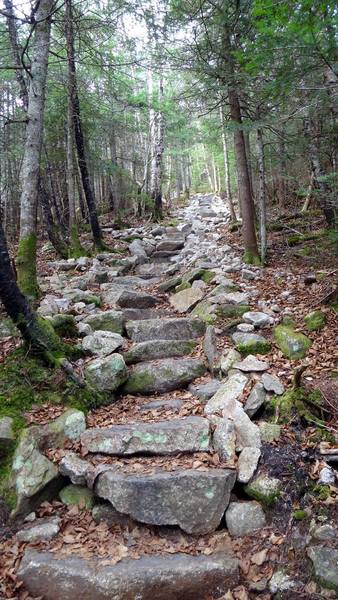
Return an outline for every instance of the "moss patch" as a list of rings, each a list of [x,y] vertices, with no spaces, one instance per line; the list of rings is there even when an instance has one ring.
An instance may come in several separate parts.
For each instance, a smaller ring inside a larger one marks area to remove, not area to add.
[[[304,317],[304,321],[308,330],[313,331],[321,329],[325,326],[326,322],[326,315],[320,311],[318,309],[317,311],[313,311],[309,313]]]
[[[243,342],[236,345],[236,349],[244,356],[251,354],[266,354],[270,352],[271,348],[270,344],[267,340],[266,342],[260,341],[251,340],[244,343]]]
[[[51,319],[51,323],[55,331],[62,337],[71,338],[78,337],[78,332],[75,319],[73,315],[63,314],[58,314]]]
[[[311,340],[301,333],[296,332],[291,326],[279,325],[274,330],[274,336],[277,344],[285,357],[292,359],[301,359],[305,357],[312,344]]]
[[[248,250],[247,249],[243,256],[243,262],[247,264],[259,266],[261,263],[260,257],[252,252]]]
[[[37,239],[36,234],[32,234],[20,240],[18,246],[16,261],[17,275],[18,284],[22,292],[31,300],[37,299],[39,295],[39,290],[37,282],[36,257]]]
[[[181,283],[175,287],[175,292],[177,293],[186,289],[191,288],[191,284],[188,282],[183,282]]]
[[[217,307],[215,311],[217,316],[221,318],[241,317],[244,313],[250,311],[250,307],[247,305],[238,305],[227,304],[218,306]]]
[[[274,396],[271,401],[271,405],[274,406],[279,417],[279,422],[289,422],[293,417],[297,416],[305,420],[310,423],[314,423],[319,426],[324,424],[318,416],[322,402],[322,396],[318,389],[309,392],[304,388],[300,387],[286,391],[282,396]]]

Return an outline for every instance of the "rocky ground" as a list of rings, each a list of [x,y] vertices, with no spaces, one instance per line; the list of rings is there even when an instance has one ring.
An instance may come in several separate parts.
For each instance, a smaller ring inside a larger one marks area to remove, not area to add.
[[[12,519],[3,525],[0,597],[57,599],[176,600],[317,599],[338,597],[338,544],[336,519],[338,446],[334,420],[337,414],[336,357],[337,316],[333,308],[317,303],[324,284],[316,273],[300,274],[287,259],[265,269],[242,265],[239,237],[229,232],[228,213],[221,200],[212,196],[195,196],[187,207],[178,209],[175,224],[154,226],[150,224],[120,231],[105,227],[120,254],[104,253],[92,258],[44,262],[41,283],[44,296],[38,309],[67,337],[76,336],[84,354],[76,363],[76,372],[94,392],[90,412],[48,403],[31,407],[25,414],[29,426],[22,430],[11,459]],[[16,434],[11,416],[0,418],[0,442],[4,455]],[[3,323],[0,331],[8,352],[17,340]]]

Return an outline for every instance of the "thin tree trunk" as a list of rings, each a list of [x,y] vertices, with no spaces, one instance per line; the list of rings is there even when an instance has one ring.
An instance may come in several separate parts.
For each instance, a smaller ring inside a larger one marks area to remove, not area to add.
[[[220,112],[221,127],[222,133],[223,152],[224,162],[224,178],[226,198],[228,204],[230,215],[230,221],[236,221],[236,214],[234,208],[232,197],[229,166],[228,146],[226,133],[225,126],[224,111],[222,103],[219,108]]]
[[[164,142],[164,133],[165,125],[163,112],[159,110],[156,116],[154,126],[154,141],[152,151],[150,179],[150,193],[151,197],[154,201],[154,217],[157,219],[161,219],[163,215],[162,198],[162,178],[163,164]],[[158,97],[160,103],[163,99],[163,80],[161,75],[159,82]]]
[[[302,207],[301,212],[306,212],[309,208],[311,197],[313,189],[314,181],[314,174],[312,171],[311,175],[310,180],[305,198],[304,203]]]
[[[262,130],[257,128],[257,153],[258,161],[259,183],[259,203],[260,225],[260,242],[261,246],[260,251],[262,264],[265,264],[266,257],[267,241],[266,214],[266,178],[265,169],[264,148]]]
[[[37,298],[38,292],[36,265],[37,231],[37,202],[39,186],[40,165],[43,131],[43,122],[45,99],[45,87],[47,74],[51,24],[50,15],[53,5],[53,0],[41,0],[35,15],[35,32],[32,56],[31,75],[28,97],[26,140],[21,174],[22,180],[22,191],[20,204],[21,208],[20,215],[20,238],[17,256],[17,264],[18,282],[21,289],[29,298]]]
[[[17,28],[15,22],[15,16],[13,8],[13,4],[12,0],[4,0],[4,4],[6,9],[6,18],[14,64],[18,67],[15,72],[17,81],[19,85],[20,91],[20,97],[22,101],[24,110],[27,114],[28,106],[28,91],[25,79],[21,68],[20,46],[18,41]]]
[[[71,98],[75,139],[78,157],[78,162],[85,196],[88,209],[89,218],[91,226],[94,244],[97,249],[103,248],[102,236],[97,214],[96,204],[86,158],[85,151],[85,142],[83,134],[77,85],[75,60],[74,39],[72,11],[72,0],[66,0],[66,28],[67,50],[67,56],[69,64],[69,79]]]

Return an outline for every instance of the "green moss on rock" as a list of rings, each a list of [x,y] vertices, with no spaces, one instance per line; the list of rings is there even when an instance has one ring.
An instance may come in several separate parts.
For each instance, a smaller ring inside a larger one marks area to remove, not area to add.
[[[313,331],[321,329],[325,326],[326,322],[326,315],[320,311],[318,309],[317,311],[313,311],[307,314],[304,318],[305,323],[307,328],[309,331]]]
[[[175,292],[177,293],[186,289],[191,288],[191,284],[188,282],[183,282],[181,283],[175,287]]]
[[[312,344],[311,340],[301,333],[297,332],[290,326],[282,325],[278,325],[274,330],[274,336],[277,344],[285,357],[296,360],[304,358]]]
[[[65,314],[58,314],[53,317],[50,321],[55,331],[62,337],[71,338],[78,337],[78,331],[75,319],[73,315]]]
[[[260,475],[243,488],[248,496],[258,501],[264,505],[268,507],[272,506],[276,501],[280,495],[281,491],[281,483],[279,479],[267,476],[268,475]]]
[[[263,342],[263,341],[248,340],[250,341],[239,343],[236,345],[236,349],[244,356],[252,354],[261,354],[263,355],[269,353],[271,349],[271,344],[267,341]]]
[[[217,306],[216,311],[215,311],[217,316],[221,318],[225,318],[240,317],[246,312],[250,311],[250,307],[247,305],[224,304],[224,305]]]
[[[288,422],[295,416],[301,417],[310,423],[316,423],[320,426],[322,422],[316,415],[320,410],[322,402],[322,397],[319,391],[317,390],[310,392],[300,387],[301,388],[291,389],[287,391],[281,396],[274,396],[271,401],[271,405],[275,406],[280,422]]]
[[[92,491],[85,487],[80,486],[71,484],[61,490],[59,494],[60,500],[65,504],[69,506],[75,505],[82,509],[90,510],[94,504],[94,496]]]

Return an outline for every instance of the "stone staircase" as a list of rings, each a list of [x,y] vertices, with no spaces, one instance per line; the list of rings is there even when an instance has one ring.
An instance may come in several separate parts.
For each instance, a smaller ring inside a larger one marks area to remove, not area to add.
[[[117,269],[111,277],[104,254],[99,258],[95,279],[111,279],[99,285],[107,311],[95,308],[78,321],[85,349],[95,357],[84,369],[86,378],[101,391],[117,395],[116,401],[126,422],[113,421],[105,427],[63,427],[64,438],[76,445],[72,450],[63,451],[56,473],[40,458],[44,472],[43,487],[61,480],[79,491],[89,488],[94,503],[93,516],[97,523],[108,522],[110,527],[150,526],[155,536],[170,538],[171,530],[183,536],[207,536],[218,530],[225,532],[225,523],[235,536],[237,524],[243,534],[265,526],[264,512],[259,504],[250,500],[241,503],[234,494],[234,483],[247,484],[255,474],[261,453],[261,430],[251,419],[264,401],[266,393],[263,383],[257,381],[257,375],[270,366],[252,357],[245,363],[238,352],[229,349],[225,358],[217,357],[218,369],[221,381],[210,377],[218,351],[213,342],[215,332],[208,318],[191,317],[191,312],[207,292],[209,305],[216,310],[220,303],[235,308],[248,302],[248,295],[228,292],[223,263],[224,255],[210,243],[215,225],[226,222],[226,211],[218,216],[203,199],[204,218],[169,235],[162,227],[155,245],[146,239],[130,245],[134,260],[135,275],[124,275]],[[27,547],[18,575],[30,593],[48,600],[112,600],[210,600],[219,598],[235,585],[239,577],[238,563],[229,545],[220,551],[158,553],[115,561],[113,547],[109,558],[77,556],[76,549],[57,552],[46,541],[44,551]],[[181,416],[176,397],[170,394],[189,385],[199,399],[196,410]],[[166,297],[178,287],[200,293],[189,295],[186,316],[177,315]],[[250,414],[241,401],[244,390],[251,386],[252,375],[261,387],[260,404],[256,396],[249,403]],[[211,268],[216,281],[227,290],[213,300],[207,285]],[[49,445],[39,434],[33,441],[35,457],[40,456]],[[136,420],[143,406],[150,405],[151,416]],[[126,397],[135,397],[135,409],[124,409]],[[230,252],[227,261],[236,270],[238,263]],[[241,336],[254,336],[251,324]],[[196,379],[208,375],[210,380],[192,384]],[[17,480],[22,487],[22,472],[19,464]],[[204,337],[205,356],[201,355],[200,341]],[[213,353],[208,352],[208,338],[214,346]],[[187,269],[197,263],[196,267],[187,274]],[[96,420],[94,410],[90,421]]]

